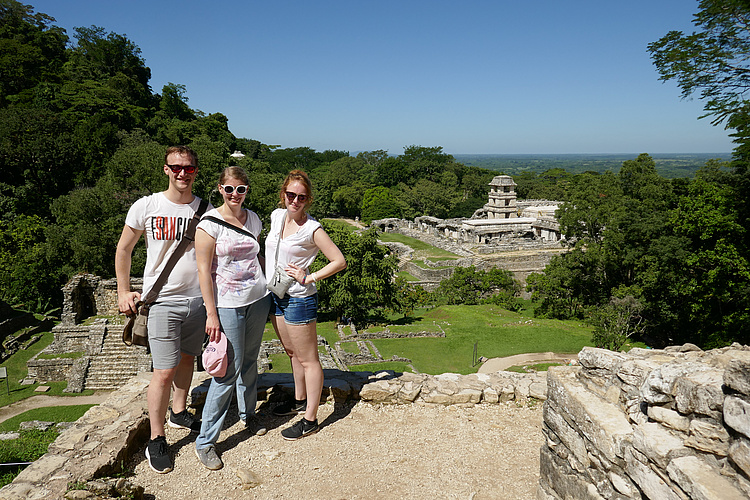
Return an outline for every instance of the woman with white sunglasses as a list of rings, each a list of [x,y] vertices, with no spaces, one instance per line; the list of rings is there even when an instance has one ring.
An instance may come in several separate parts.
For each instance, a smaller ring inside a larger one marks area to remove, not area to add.
[[[278,265],[294,280],[282,299],[273,294],[274,304],[271,309],[271,321],[291,361],[295,386],[295,395],[293,400],[275,407],[273,411],[275,415],[291,415],[304,414],[302,419],[280,433],[286,440],[295,440],[319,431],[317,412],[322,392],[324,376],[318,355],[316,323],[318,300],[316,283],[346,268],[346,262],[342,253],[317,221],[305,212],[312,202],[312,186],[307,174],[299,170],[294,170],[288,174],[281,187],[279,208],[271,213],[271,228],[266,240],[266,276],[273,276]],[[309,274],[309,268],[320,250],[330,262],[318,271]]]
[[[199,281],[207,315],[205,331],[213,342],[218,340],[222,331],[227,339],[227,368],[224,376],[212,378],[204,407],[201,431],[196,440],[196,454],[203,465],[212,470],[221,468],[223,464],[215,449],[236,386],[240,418],[252,434],[265,434],[266,430],[255,418],[257,398],[257,359],[271,302],[259,257],[260,245],[257,239],[262,227],[259,217],[252,211],[242,207],[249,185],[248,176],[242,168],[233,166],[222,171],[218,187],[225,204],[206,213],[199,224],[195,239]]]

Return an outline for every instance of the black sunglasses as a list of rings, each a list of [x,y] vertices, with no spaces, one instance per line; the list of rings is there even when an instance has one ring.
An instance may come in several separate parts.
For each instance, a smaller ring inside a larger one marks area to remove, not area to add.
[[[301,203],[305,203],[308,198],[308,195],[304,194],[299,194],[292,192],[288,191],[284,191],[287,199],[289,203],[293,203],[296,198]]]
[[[171,165],[167,164],[167,167],[169,167],[173,173],[177,174],[182,170],[184,170],[186,174],[191,174],[195,172],[197,167],[194,165],[189,165],[185,166],[179,165]]]
[[[249,186],[245,185],[234,186],[230,185],[219,185],[223,188],[224,191],[227,195],[231,195],[235,190],[236,189],[237,194],[242,195],[246,193]]]

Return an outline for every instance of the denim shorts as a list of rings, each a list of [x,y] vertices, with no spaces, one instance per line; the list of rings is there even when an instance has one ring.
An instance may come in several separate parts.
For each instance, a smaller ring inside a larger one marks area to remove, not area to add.
[[[276,295],[273,295],[274,303],[274,316],[283,316],[286,324],[295,325],[303,325],[308,324],[317,320],[318,293],[305,297],[292,297],[285,295],[283,299],[279,299]]]
[[[149,345],[151,350],[153,367],[157,369],[172,369],[179,364],[182,353],[192,356],[200,356],[205,333],[206,313],[202,298],[195,298],[161,302],[157,302],[151,305],[148,317],[148,329]]]

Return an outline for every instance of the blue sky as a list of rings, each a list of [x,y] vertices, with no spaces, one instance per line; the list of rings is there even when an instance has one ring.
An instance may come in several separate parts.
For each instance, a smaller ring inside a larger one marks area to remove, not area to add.
[[[126,36],[141,48],[142,55],[152,72],[151,87],[157,93],[168,82],[186,85],[189,106],[207,113],[220,112],[227,116],[233,134],[286,147],[308,146],[317,150],[336,149],[353,152],[380,149],[399,155],[407,145],[442,146],[450,154],[633,153],[726,153],[733,148],[727,131],[702,118],[702,101],[682,100],[675,84],[660,82],[646,47],[671,30],[693,31],[692,17],[698,10],[697,0],[632,0],[626,3],[603,0],[452,1],[434,0],[257,1],[247,0],[130,0],[126,2],[94,0],[29,0],[36,10],[54,17],[72,39],[74,27],[95,25]]]

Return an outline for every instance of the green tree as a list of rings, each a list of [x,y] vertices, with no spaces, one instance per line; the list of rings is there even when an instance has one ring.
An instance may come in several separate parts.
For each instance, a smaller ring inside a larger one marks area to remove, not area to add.
[[[394,312],[402,314],[405,318],[412,313],[416,307],[423,306],[429,302],[429,294],[421,286],[413,284],[398,276],[395,281],[395,297],[393,307]]]
[[[622,297],[612,297],[605,306],[597,309],[591,321],[595,325],[592,340],[596,347],[617,351],[624,345],[628,338],[641,335],[645,329],[644,319],[641,315],[643,307],[640,301],[629,294]]]
[[[327,233],[342,252],[347,262],[347,269],[318,283],[321,309],[333,311],[338,321],[345,316],[351,318],[356,325],[365,325],[373,317],[392,307],[395,297],[395,287],[392,279],[398,264],[396,256],[388,253],[387,248],[377,244],[377,231],[373,228],[360,233],[352,233],[327,224],[324,220],[322,223]],[[320,269],[329,262],[321,252],[311,268],[312,271]]]
[[[52,25],[54,18],[42,13],[34,13],[32,6],[22,4],[14,0],[0,0],[0,75],[0,108],[12,103],[30,103],[34,98],[33,89],[42,82],[59,82],[59,74],[65,59],[65,47],[68,40],[63,29]]]
[[[745,0],[700,0],[699,11],[694,17],[694,23],[698,30],[688,34],[677,31],[671,31],[659,40],[647,45],[654,63],[659,71],[661,80],[676,80],[684,99],[697,92],[704,103],[705,116],[712,116],[714,125],[728,120],[728,126],[734,126],[738,114],[744,124],[747,111],[746,93],[750,87],[750,67],[747,62],[750,51],[750,5]]]
[[[473,265],[468,267],[455,267],[450,278],[442,280],[434,293],[438,298],[448,304],[458,304],[475,305],[481,303],[493,303],[510,310],[517,310],[521,307],[515,298],[520,289],[511,272],[497,268],[486,271],[478,270]]]
[[[63,283],[58,270],[49,264],[46,258],[45,233],[45,222],[37,216],[20,215],[10,221],[0,221],[0,300],[37,312],[42,312],[61,305],[59,290]]]
[[[362,200],[362,207],[361,212],[363,221],[368,223],[373,220],[377,220],[392,217],[399,217],[400,213],[398,205],[394,204],[389,189],[382,187],[376,187],[365,190]]]

